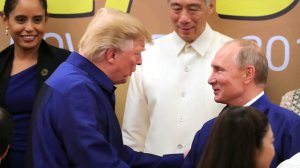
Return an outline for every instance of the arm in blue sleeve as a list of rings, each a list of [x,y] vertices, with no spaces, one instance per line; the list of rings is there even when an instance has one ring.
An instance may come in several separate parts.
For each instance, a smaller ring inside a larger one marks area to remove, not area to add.
[[[151,154],[139,152],[137,152],[133,150],[129,147],[125,145],[124,144],[124,149],[126,157],[126,161],[131,167],[150,168],[171,168],[169,167],[175,168],[179,168],[182,166],[183,160],[183,154],[173,154],[165,155],[162,157]]]
[[[209,134],[214,122],[214,119],[212,119],[204,124],[202,128],[198,131],[194,137],[193,143],[192,144],[191,149],[186,157],[182,167],[185,168],[195,168],[200,160],[201,157],[204,151],[205,145],[207,141]]]

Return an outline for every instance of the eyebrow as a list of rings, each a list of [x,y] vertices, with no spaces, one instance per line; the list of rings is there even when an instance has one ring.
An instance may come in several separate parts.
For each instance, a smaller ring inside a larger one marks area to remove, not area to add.
[[[194,3],[190,3],[192,4],[188,4],[187,7],[200,7],[201,5],[202,4]],[[171,6],[184,6],[176,2],[174,2],[169,5]]]

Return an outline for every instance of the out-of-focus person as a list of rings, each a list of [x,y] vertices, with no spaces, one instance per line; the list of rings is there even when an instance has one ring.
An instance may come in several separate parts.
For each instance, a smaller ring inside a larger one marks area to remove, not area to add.
[[[274,139],[272,129],[265,114],[258,110],[252,107],[226,107],[216,119],[208,138],[202,157],[198,166],[198,168],[216,168],[220,167],[225,168],[269,168],[275,153],[274,148]]]
[[[289,159],[286,160],[279,164],[277,168],[299,168],[300,166],[300,152],[294,155],[294,156]]]

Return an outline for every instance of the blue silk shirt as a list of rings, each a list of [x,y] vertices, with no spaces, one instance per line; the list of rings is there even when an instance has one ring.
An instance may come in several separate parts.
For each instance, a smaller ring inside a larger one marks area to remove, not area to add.
[[[258,99],[258,100],[254,102],[251,106],[256,108],[265,113],[269,120],[274,136],[275,141],[274,142],[275,151],[275,155],[270,167],[271,168],[275,168],[283,161],[290,158],[296,153],[300,152],[300,117],[294,113],[286,109],[280,107],[271,103],[265,94]],[[196,134],[193,141],[191,149],[184,162],[183,167],[186,168],[192,168],[196,167],[203,153],[205,145],[214,122],[214,118],[206,123],[204,125]]]
[[[136,152],[123,144],[120,127],[114,111],[115,100],[114,85],[110,79],[98,68],[87,59],[75,52],[73,52],[69,57],[67,61],[61,64],[48,80],[46,81],[41,90],[34,108],[34,113],[31,145],[28,162],[29,167],[44,168],[66,168],[70,167],[93,168],[106,167],[104,168],[151,167],[180,167],[183,159],[183,155],[170,155],[162,157]]]

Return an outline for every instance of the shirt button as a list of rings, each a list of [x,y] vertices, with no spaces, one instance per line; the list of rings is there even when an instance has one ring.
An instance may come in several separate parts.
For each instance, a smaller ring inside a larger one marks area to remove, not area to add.
[[[185,67],[184,70],[185,72],[189,72],[189,67]]]
[[[183,145],[182,144],[178,144],[177,147],[178,149],[182,149]]]

